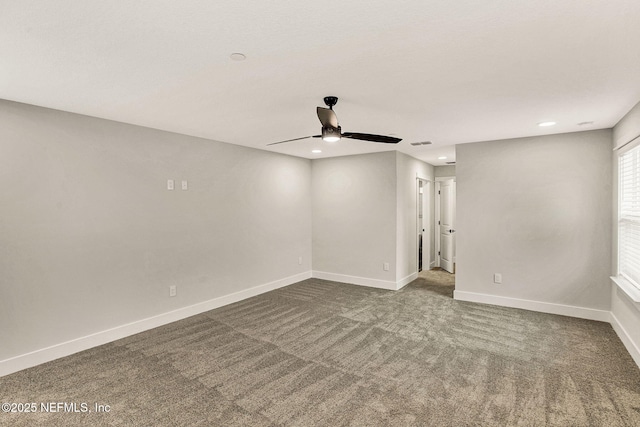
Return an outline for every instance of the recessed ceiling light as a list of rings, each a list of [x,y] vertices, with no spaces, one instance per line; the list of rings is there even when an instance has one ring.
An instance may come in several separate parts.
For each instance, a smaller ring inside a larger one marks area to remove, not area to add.
[[[578,123],[579,127],[580,126],[590,125],[594,123],[593,121],[586,121]]]
[[[538,126],[543,127],[547,127],[551,126],[556,125],[556,122],[552,121],[545,121],[547,122],[542,122],[538,123]]]
[[[315,149],[310,152],[317,154],[320,153],[322,153],[322,151],[318,149]]]
[[[230,56],[230,58],[234,61],[243,61],[246,59],[246,55],[245,55],[241,53],[232,53]]]
[[[444,160],[448,158],[445,156],[441,156],[437,158],[439,159],[437,160]]]

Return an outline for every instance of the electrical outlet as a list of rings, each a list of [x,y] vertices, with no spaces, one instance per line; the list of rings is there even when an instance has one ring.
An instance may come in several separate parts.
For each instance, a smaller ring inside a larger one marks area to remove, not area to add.
[[[182,190],[188,190],[188,181],[186,180],[182,180],[181,182],[181,186]]]
[[[174,190],[175,186],[174,185],[174,180],[170,179],[168,179],[167,182],[167,190]]]
[[[383,263],[383,270],[385,271],[389,271],[390,267],[390,266],[388,262],[384,262],[386,263]]]
[[[494,276],[494,283],[497,284],[501,284],[502,282],[502,275],[499,273],[495,273]]]
[[[169,296],[171,297],[175,297],[177,293],[177,286],[173,285],[169,287]]]
[[[298,264],[301,265],[302,265],[303,259],[303,257],[301,256],[299,257],[298,258]]]

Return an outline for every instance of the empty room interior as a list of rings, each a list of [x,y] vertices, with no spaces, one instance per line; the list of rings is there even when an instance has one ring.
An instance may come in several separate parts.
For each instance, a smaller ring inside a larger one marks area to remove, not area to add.
[[[0,8],[0,425],[460,426],[640,426],[640,10],[640,1],[444,1],[263,2],[105,2],[64,0],[52,3],[8,0]]]

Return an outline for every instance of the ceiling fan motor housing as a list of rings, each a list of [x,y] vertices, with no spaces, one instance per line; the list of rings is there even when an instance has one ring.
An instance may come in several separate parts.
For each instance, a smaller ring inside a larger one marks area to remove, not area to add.
[[[336,128],[330,126],[326,126],[322,128],[322,139],[326,140],[328,137],[330,141],[333,138],[341,139],[341,127],[339,126]]]

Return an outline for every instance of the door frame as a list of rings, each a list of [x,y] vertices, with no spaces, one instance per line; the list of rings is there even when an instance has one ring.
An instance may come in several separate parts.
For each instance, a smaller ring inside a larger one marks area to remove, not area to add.
[[[433,205],[432,200],[433,179],[422,177],[416,174],[416,232],[422,234],[422,270],[428,270],[432,267],[431,262],[431,235],[433,226],[432,217],[432,209]],[[416,272],[420,272],[419,268],[420,262],[419,256],[420,254],[420,240],[416,233]],[[423,193],[422,202],[423,214],[422,225],[420,221],[420,182],[422,182]],[[421,231],[424,228],[424,232]]]
[[[453,180],[454,184],[456,183],[456,176],[446,176],[444,177],[436,177],[434,185],[434,217],[433,226],[434,236],[438,236],[434,238],[435,256],[435,267],[441,267],[440,252],[440,240],[439,235],[440,231],[439,227],[440,217],[440,199],[439,194],[441,183],[442,181]],[[454,243],[453,252],[453,263],[456,264],[456,246]],[[456,207],[454,202],[454,216]],[[454,241],[455,243],[455,236]]]

